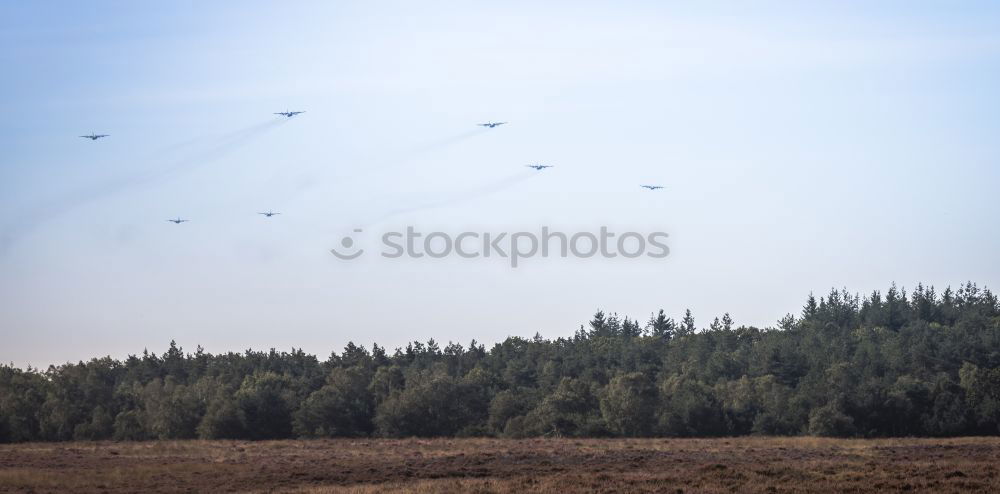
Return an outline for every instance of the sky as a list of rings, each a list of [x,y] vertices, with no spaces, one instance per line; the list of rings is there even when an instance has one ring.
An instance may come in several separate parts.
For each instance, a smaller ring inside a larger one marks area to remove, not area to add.
[[[509,336],[570,336],[599,309],[643,320],[660,308],[677,319],[690,307],[700,328],[728,311],[737,324],[770,326],[787,313],[798,314],[807,295],[842,287],[859,294],[896,285],[1000,285],[1000,165],[1000,6],[994,2],[283,2],[93,2],[5,2],[0,5],[0,209],[0,362],[41,367],[100,356],[163,352],[172,339],[188,351],[200,345],[210,352],[302,348],[323,358],[350,342],[396,348],[414,340],[496,343]],[[377,255],[381,234],[410,226],[425,232],[599,231],[668,232],[670,255],[663,259],[530,258],[513,268],[502,259],[386,259]],[[347,234],[366,254],[345,262],[329,253]],[[286,109],[307,111],[289,120],[272,114]],[[475,126],[485,120],[510,122],[493,130]],[[538,173],[524,167],[532,162],[555,165]],[[93,132],[111,135],[95,142],[77,137]],[[663,190],[645,191],[639,184],[663,184]],[[192,221],[178,225],[164,221],[179,216]]]

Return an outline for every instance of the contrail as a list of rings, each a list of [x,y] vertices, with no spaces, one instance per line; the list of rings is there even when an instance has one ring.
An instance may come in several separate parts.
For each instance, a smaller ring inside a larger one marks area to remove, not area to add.
[[[396,216],[403,214],[451,205],[458,204],[490,195],[512,187],[537,175],[537,173],[528,171],[520,173],[492,182],[471,190],[465,193],[439,200],[394,210],[366,223],[362,228],[366,228]]]
[[[54,218],[68,211],[99,199],[116,194],[128,189],[145,185],[196,169],[222,157],[241,147],[256,137],[284,123],[286,120],[270,120],[230,132],[220,137],[208,148],[182,158],[165,167],[116,178],[94,186],[76,191],[55,201],[41,206],[24,214],[19,222],[8,228],[0,236],[0,249],[9,247],[18,236],[38,225]],[[190,141],[178,145],[182,147]]]

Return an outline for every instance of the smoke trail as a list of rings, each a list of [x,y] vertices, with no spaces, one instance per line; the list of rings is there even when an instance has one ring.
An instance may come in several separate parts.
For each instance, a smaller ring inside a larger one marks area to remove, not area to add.
[[[372,165],[352,168],[353,171],[360,167],[360,171],[342,176],[326,177],[335,181],[338,186],[371,175],[375,173],[392,169],[432,152],[445,149],[489,131],[488,129],[477,128],[472,130],[466,131],[418,145],[403,151],[401,157],[379,161]],[[321,172],[326,170],[325,166],[298,173],[300,178],[291,193],[285,200],[290,200],[320,186],[324,182]]]
[[[148,173],[141,177],[136,185],[178,174],[196,169],[222,157],[243,146],[255,138],[288,121],[283,119],[264,122],[231,132],[221,137],[209,148],[180,160],[164,169]]]
[[[435,150],[445,148],[489,131],[483,128],[478,128],[472,130],[460,133],[444,138],[417,146],[411,150],[411,152],[418,153],[424,153]]]
[[[412,206],[393,210],[366,223],[362,228],[366,228],[398,215],[458,204],[490,195],[512,187],[537,175],[536,172],[526,171],[492,182],[471,190],[465,193],[442,199]]]
[[[268,131],[284,123],[284,119],[259,123],[227,133],[217,139],[209,147],[182,158],[164,167],[113,179],[106,182],[76,191],[48,204],[43,205],[22,215],[20,221],[7,229],[0,238],[0,248],[9,248],[16,238],[33,228],[68,211],[99,199],[113,195],[132,188],[146,185],[197,169],[228,154]]]
[[[434,151],[442,150],[482,134],[488,131],[487,129],[474,129],[472,130],[463,132],[440,139],[421,144],[404,151],[404,156],[393,160],[389,160],[374,166],[366,167],[363,172],[354,176],[345,178],[344,180],[349,180],[372,173],[389,169],[403,164],[421,156],[428,154]]]

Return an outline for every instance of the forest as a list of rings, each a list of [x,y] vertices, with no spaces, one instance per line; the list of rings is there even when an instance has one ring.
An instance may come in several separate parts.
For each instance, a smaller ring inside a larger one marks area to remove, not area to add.
[[[488,349],[481,343],[414,342],[390,352],[374,343],[370,348],[351,343],[323,360],[299,350],[209,354],[199,347],[191,354],[172,342],[162,356],[148,351],[119,360],[107,357],[39,369],[0,365],[0,442],[91,440],[220,439],[263,439],[330,437],[553,437],[697,437],[756,435],[803,435],[853,437],[1000,435],[1000,305],[995,294],[970,282],[955,290],[918,286],[910,293],[895,286],[863,296],[841,289],[820,297],[808,296],[799,314],[788,314],[770,328],[737,326],[727,313],[700,327],[689,309],[675,321],[661,310],[644,321],[599,311],[571,337],[553,339],[510,337]]]

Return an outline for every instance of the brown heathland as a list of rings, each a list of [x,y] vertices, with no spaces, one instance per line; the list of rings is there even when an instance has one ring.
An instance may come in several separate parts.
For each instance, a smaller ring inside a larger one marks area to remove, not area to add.
[[[165,441],[136,443],[90,442],[0,445],[0,492],[252,492],[363,493],[390,492],[478,493],[664,492],[668,493],[793,492],[1000,492],[1000,438],[849,440],[806,438],[728,438],[720,439],[426,439],[317,440],[256,442],[234,441]]]

